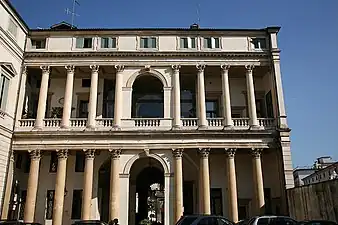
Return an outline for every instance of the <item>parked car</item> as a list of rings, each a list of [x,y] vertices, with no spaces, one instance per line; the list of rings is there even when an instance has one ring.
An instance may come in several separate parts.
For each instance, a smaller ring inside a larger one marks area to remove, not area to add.
[[[102,221],[96,220],[79,220],[81,221],[77,221],[72,224],[73,225],[106,225],[108,224]]]
[[[188,215],[181,217],[179,221],[175,224],[178,225],[234,225],[231,221],[226,218],[221,216],[209,215]]]
[[[0,225],[42,225],[42,224],[34,222],[30,223],[25,222],[17,220],[0,220]]]
[[[298,222],[295,220],[289,217],[283,216],[259,216],[257,217],[253,217],[248,223],[248,225],[298,225]]]
[[[242,219],[244,220],[240,220],[240,221],[235,224],[237,225],[248,225],[248,224],[250,220],[251,219]]]
[[[325,220],[310,220],[308,221],[301,221],[297,224],[300,225],[338,225],[336,222]]]

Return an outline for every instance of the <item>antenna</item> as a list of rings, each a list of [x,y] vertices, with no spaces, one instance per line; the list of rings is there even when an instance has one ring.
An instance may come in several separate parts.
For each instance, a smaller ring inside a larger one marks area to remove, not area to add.
[[[79,0],[73,0],[73,3],[72,10],[71,10],[68,8],[65,9],[66,14],[71,14],[71,28],[72,30],[74,26],[74,22],[75,16],[81,16],[78,14],[76,14],[76,5],[79,5],[80,6]]]
[[[196,11],[197,20],[197,24],[200,25],[200,2],[201,1],[197,0]]]

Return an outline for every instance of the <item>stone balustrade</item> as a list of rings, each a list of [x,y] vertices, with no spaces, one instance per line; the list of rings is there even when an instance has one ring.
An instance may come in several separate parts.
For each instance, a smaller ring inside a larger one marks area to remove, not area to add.
[[[197,127],[198,125],[198,119],[196,118],[182,118],[181,121],[182,119],[182,123],[183,127]]]
[[[208,126],[211,127],[222,127],[223,125],[223,118],[209,118],[207,119],[208,121]]]
[[[77,128],[80,127],[86,127],[87,125],[87,118],[71,118],[70,121],[70,126],[73,127]]]

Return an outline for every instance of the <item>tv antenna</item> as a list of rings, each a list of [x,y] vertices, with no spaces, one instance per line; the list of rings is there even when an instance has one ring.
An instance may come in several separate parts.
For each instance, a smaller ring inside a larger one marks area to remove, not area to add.
[[[67,15],[71,14],[71,28],[72,30],[74,26],[74,22],[75,16],[80,16],[80,15],[76,13],[76,5],[80,6],[79,0],[73,0],[73,3],[72,10],[71,10],[68,8],[65,9],[66,14],[69,14]]]
[[[197,0],[196,11],[197,20],[197,24],[200,25],[200,2],[201,1]]]

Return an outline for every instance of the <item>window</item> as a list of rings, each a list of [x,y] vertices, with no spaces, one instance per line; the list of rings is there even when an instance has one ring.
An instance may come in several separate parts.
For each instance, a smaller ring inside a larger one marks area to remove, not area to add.
[[[53,213],[54,196],[55,192],[54,190],[47,190],[47,200],[46,198],[47,204],[46,214],[45,216],[47,220],[48,220],[52,219]]]
[[[264,38],[253,38],[252,40],[252,44],[255,50],[256,49],[266,49],[267,47],[266,43],[266,39]]]
[[[79,152],[76,152],[75,170],[75,172],[84,172],[85,162],[85,156],[84,152],[77,151]]]
[[[115,81],[113,80],[108,79],[104,79],[104,83],[103,100],[103,117],[106,118],[113,118],[114,116],[114,110],[115,92]]]
[[[188,37],[181,37],[180,40],[180,48],[183,49],[195,49],[196,47],[196,38],[192,37],[194,38]]]
[[[6,108],[8,94],[9,84],[9,78],[2,74],[0,78],[0,109],[4,111]]]
[[[57,162],[58,164],[57,154],[55,151],[51,152],[50,165],[50,167],[49,172],[54,173],[52,172],[57,172]]]
[[[116,38],[112,37],[101,37],[101,48],[116,48],[117,44],[116,43]]]
[[[31,39],[31,45],[32,49],[45,49],[46,47],[46,39]]]
[[[216,37],[217,38],[213,37],[206,37],[204,38],[203,47],[206,48],[211,49],[215,49],[220,48],[220,38]]]
[[[79,103],[79,118],[87,118],[88,116],[88,110],[89,100],[80,100]]]
[[[82,190],[73,190],[73,195],[72,208],[72,212],[71,219],[80,219],[81,217],[82,201]]]
[[[24,219],[24,213],[26,202],[27,190],[22,190],[20,194],[20,201],[19,199],[20,206],[19,219],[22,220]]]
[[[17,37],[17,29],[18,27],[12,19],[9,19],[9,23],[8,28],[9,33],[15,38]]]
[[[86,37],[88,38],[76,38],[76,48],[92,48],[93,44],[92,46],[92,38],[90,37]]]
[[[144,37],[140,38],[140,48],[157,48],[157,41],[156,37]]]
[[[265,96],[265,100],[267,115],[268,118],[274,118],[273,106],[272,102],[272,98],[271,89]]]
[[[91,85],[91,79],[82,79],[82,87],[89,88]]]
[[[222,189],[220,188],[211,188],[211,213],[214,215],[223,215],[222,202]]]
[[[219,116],[218,113],[218,101],[216,100],[206,100],[206,114],[207,118],[217,118]]]

